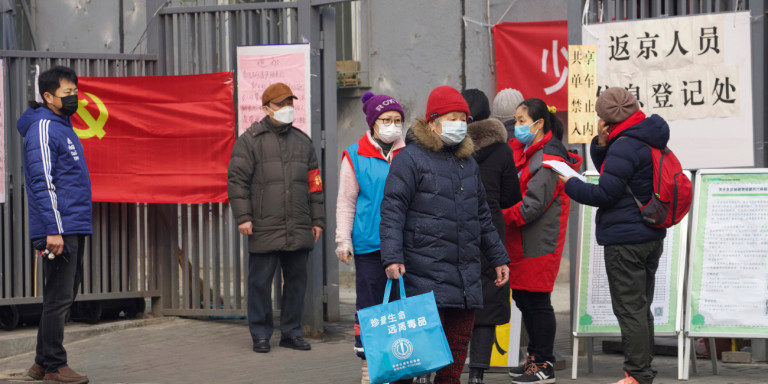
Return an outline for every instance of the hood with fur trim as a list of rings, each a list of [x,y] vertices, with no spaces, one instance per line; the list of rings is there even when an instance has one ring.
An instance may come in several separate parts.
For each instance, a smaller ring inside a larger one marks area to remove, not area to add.
[[[489,118],[481,121],[474,122],[468,125],[468,133],[474,143],[475,151],[478,151],[492,144],[499,143],[507,143],[507,132],[502,122],[494,118]]]
[[[446,146],[437,133],[431,130],[426,120],[422,119],[416,119],[410,127],[406,136],[406,144],[415,144],[426,150],[433,152],[447,151],[451,152],[456,156],[463,159],[472,156],[475,150],[473,142],[469,135],[457,145],[453,146]]]

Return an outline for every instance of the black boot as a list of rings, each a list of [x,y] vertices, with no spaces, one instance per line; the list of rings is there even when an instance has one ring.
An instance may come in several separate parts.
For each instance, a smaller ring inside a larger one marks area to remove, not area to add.
[[[483,384],[484,369],[480,368],[470,368],[470,370],[468,384]]]

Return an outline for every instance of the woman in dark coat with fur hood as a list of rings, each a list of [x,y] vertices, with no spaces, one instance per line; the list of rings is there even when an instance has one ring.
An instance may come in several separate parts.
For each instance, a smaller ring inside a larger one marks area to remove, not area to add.
[[[505,238],[505,225],[502,210],[512,206],[522,199],[512,148],[507,143],[507,132],[503,123],[495,118],[490,118],[489,100],[483,92],[477,89],[470,89],[461,93],[468,104],[473,122],[468,125],[468,133],[475,146],[474,158],[478,164],[482,182],[486,191],[486,200],[490,209],[493,223],[501,239]],[[510,322],[510,285],[498,287],[494,284],[495,276],[494,269],[483,259],[481,278],[483,293],[483,309],[476,311],[473,333],[470,345],[470,373],[469,384],[479,384],[483,382],[484,371],[490,368],[490,360],[495,338],[495,327]]]

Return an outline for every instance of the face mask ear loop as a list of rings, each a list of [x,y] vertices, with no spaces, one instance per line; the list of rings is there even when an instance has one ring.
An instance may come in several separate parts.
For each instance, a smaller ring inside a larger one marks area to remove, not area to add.
[[[531,133],[535,136],[538,132],[540,130],[544,127],[542,126],[541,128],[537,129],[537,130],[534,134],[533,132]],[[539,121],[542,119],[538,120],[532,124],[529,125],[529,133],[530,131],[530,127],[535,124]]]

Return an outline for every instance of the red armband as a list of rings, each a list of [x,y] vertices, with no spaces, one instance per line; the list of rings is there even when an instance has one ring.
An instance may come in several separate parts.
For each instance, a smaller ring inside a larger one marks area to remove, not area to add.
[[[323,191],[322,182],[319,169],[315,169],[308,172],[308,179],[309,193],[319,192]]]

